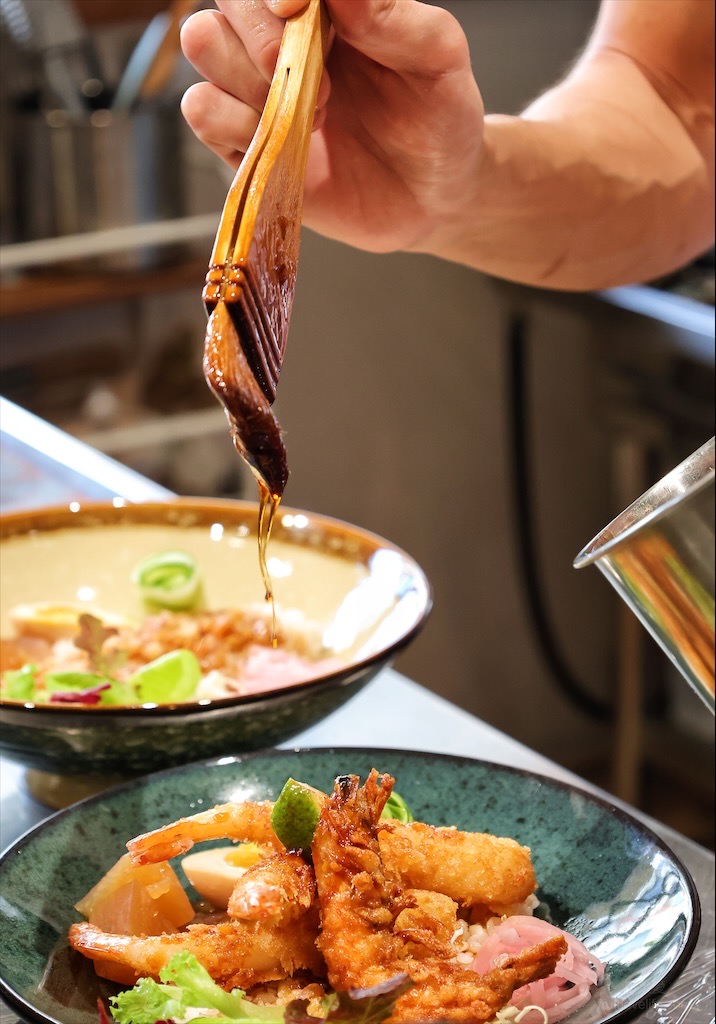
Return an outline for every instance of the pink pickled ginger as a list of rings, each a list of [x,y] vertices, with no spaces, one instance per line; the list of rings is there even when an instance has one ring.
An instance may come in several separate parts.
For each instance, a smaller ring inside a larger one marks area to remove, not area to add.
[[[544,979],[522,986],[513,993],[511,1004],[519,1008],[536,1005],[544,1009],[548,1016],[549,1024],[556,1024],[590,1000],[593,987],[603,981],[605,966],[573,935],[537,918],[526,916],[513,916],[506,919],[493,930],[480,948],[471,966],[481,976],[492,969],[502,956],[515,954],[529,947],[543,942],[556,934],[563,934],[569,948],[561,958],[553,974]],[[537,1024],[541,1018],[535,1013],[523,1017],[523,1024]]]

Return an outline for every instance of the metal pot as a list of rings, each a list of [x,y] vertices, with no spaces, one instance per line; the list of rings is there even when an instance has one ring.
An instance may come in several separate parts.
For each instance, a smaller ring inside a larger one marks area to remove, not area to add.
[[[715,534],[714,520],[715,442],[712,438],[618,516],[580,552],[574,562],[576,569],[593,564],[599,568],[710,709],[714,712],[714,586]]]

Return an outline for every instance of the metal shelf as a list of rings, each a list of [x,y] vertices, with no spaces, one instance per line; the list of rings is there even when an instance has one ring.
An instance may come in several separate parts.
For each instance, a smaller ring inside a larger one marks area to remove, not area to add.
[[[218,222],[218,214],[212,213],[183,218],[135,225],[75,235],[16,243],[0,246],[0,317],[4,319],[61,310],[193,287],[200,291],[206,271],[211,242]],[[166,253],[166,259],[154,265],[111,269],[102,264],[102,258],[115,253],[138,251],[148,247],[163,249],[174,246],[180,247],[177,255]],[[200,255],[192,255],[193,249],[187,244],[198,241],[207,242]],[[68,264],[79,260],[83,262],[69,269]]]
[[[100,256],[123,251],[129,251],[149,246],[163,246],[212,237],[216,230],[219,215],[213,212],[189,217],[120,227],[72,235],[0,245],[0,274],[18,273],[27,269]]]

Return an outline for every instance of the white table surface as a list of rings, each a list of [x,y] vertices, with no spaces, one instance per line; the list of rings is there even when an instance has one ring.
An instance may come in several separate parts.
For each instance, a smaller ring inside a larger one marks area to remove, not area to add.
[[[510,765],[580,786],[629,811],[660,835],[684,863],[694,878],[701,901],[702,925],[696,950],[684,972],[661,998],[641,1011],[636,1019],[642,1024],[714,1024],[714,988],[712,977],[714,950],[714,855],[680,834],[612,798],[565,769],[389,668],[385,670],[353,699],[318,724],[284,742],[281,747],[363,747],[409,749],[464,756]],[[76,490],[67,497],[98,497],[96,488],[134,500],[148,500],[168,492],[95,452],[83,451],[83,445],[0,399],[0,442],[12,446],[14,480],[3,479],[0,493],[3,509],[41,504],[42,488],[26,491],[21,484],[23,452],[31,462],[34,451],[42,454],[38,465],[51,467],[47,475],[55,492],[65,481]],[[22,767],[0,757],[0,845],[3,849],[49,813],[26,792]],[[11,1024],[17,1017],[6,1007],[0,1005],[0,1024]],[[84,475],[88,493],[77,492]]]

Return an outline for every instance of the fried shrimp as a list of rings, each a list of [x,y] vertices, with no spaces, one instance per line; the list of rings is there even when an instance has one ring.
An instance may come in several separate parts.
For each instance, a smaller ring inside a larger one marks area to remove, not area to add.
[[[516,987],[549,975],[567,946],[561,935],[508,960],[484,977],[453,961],[448,924],[453,912],[443,893],[443,899],[406,892],[385,872],[377,837],[380,815],[394,783],[391,777],[372,771],[361,789],[356,775],[339,777],[329,801],[323,807],[314,836],[312,850],[321,915],[321,930],[318,943],[325,958],[329,983],[338,990],[373,987],[399,975],[407,975],[414,985],[397,1002],[388,1024],[436,1019],[457,1024],[479,1024],[490,1019],[507,1003]]]
[[[91,959],[107,960],[130,967],[139,976],[156,976],[177,952],[191,952],[219,984],[226,989],[237,987],[246,988],[289,977],[299,971],[305,970],[320,978],[324,972],[323,961],[317,949],[318,914],[315,907],[286,926],[272,927],[260,922],[229,921],[211,925],[203,924],[190,925],[183,931],[155,936],[120,935],[108,933],[86,922],[76,923],[70,927],[69,942],[72,947]]]
[[[334,791],[322,808],[312,843],[312,853],[321,914],[321,930],[318,942],[325,959],[330,984],[339,991],[378,984],[397,972],[392,967],[402,956],[404,943],[392,930],[398,910],[394,905],[399,889],[385,878],[374,827],[391,792],[394,780],[373,770],[361,789],[357,776],[341,776],[336,780]]]
[[[189,816],[136,837],[126,844],[133,863],[138,864],[158,863],[187,852],[197,842],[223,838],[252,842],[269,847],[279,852],[284,850],[283,845],[276,836],[271,825],[272,802],[266,801],[256,802],[247,801],[220,805],[208,810]]]
[[[284,924],[306,913],[315,903],[317,892],[313,868],[298,853],[284,853],[263,858],[250,867],[238,879],[228,902],[228,915],[234,919],[264,921],[272,925]]]
[[[410,824],[382,823],[378,836],[380,851],[386,873],[405,886],[443,893],[465,907],[482,904],[499,911],[502,907],[522,902],[536,890],[536,881],[529,848],[521,846],[514,840],[481,833],[465,833],[454,828],[433,826],[415,822]]]
[[[522,902],[535,891],[536,882],[529,849],[508,838],[500,838],[488,834],[463,832],[454,828],[438,827],[416,822],[410,824],[383,821],[378,836],[379,850],[387,875],[399,886],[443,893],[465,907],[484,905],[499,914],[505,908]],[[272,802],[227,803],[182,819],[131,840],[127,846],[134,864],[157,863],[188,851],[197,842],[220,839],[255,842],[280,852],[285,849],[271,827]]]
[[[497,1012],[509,1002],[515,989],[548,976],[553,972],[559,959],[567,950],[566,940],[560,934],[505,960],[483,977],[470,970],[453,963],[424,963],[412,966],[408,973],[416,985],[399,998],[394,1011],[385,1024],[407,1024],[437,1020],[444,1024],[483,1024],[493,1018]]]
[[[454,955],[452,940],[458,927],[457,920],[458,905],[450,898],[442,894],[424,890],[407,890],[401,896],[399,901],[404,909],[400,909],[395,919],[393,930],[404,941],[406,954],[420,959],[429,956],[449,957]]]

